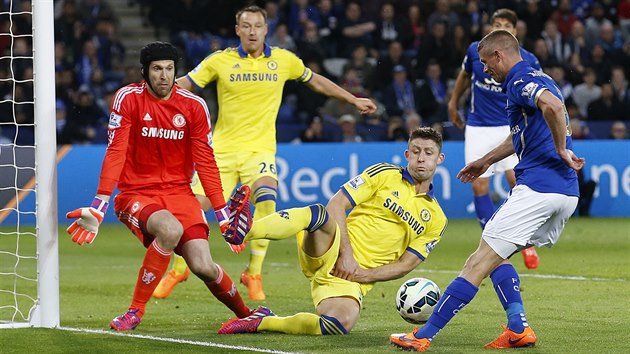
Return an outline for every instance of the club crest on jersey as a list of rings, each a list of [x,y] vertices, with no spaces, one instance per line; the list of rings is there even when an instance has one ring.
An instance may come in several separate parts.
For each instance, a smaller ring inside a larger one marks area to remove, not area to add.
[[[140,203],[136,201],[132,206],[131,209],[132,213],[134,213],[138,211],[140,207]]]
[[[185,127],[186,121],[183,115],[178,113],[178,114],[175,115],[172,120],[174,125],[179,128]]]
[[[275,70],[279,67],[278,66],[277,62],[276,62],[272,60],[267,63],[267,67],[271,70]]]
[[[531,99],[538,86],[539,85],[533,82],[529,82],[522,90],[522,92],[521,94],[529,99]]]
[[[116,112],[111,112],[109,120],[108,127],[111,129],[115,129],[119,127],[120,127],[121,123],[122,117],[121,115],[114,113]]]
[[[432,217],[430,211],[427,209],[422,209],[420,213],[420,219],[425,222],[426,222],[430,221]]]
[[[361,176],[356,176],[351,180],[347,183],[351,186],[350,187],[356,190],[358,189],[358,187],[365,183]]]

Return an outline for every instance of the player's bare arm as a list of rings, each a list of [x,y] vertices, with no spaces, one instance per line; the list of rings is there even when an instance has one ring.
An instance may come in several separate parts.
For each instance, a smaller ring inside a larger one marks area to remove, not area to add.
[[[457,178],[461,181],[465,183],[471,182],[485,172],[492,164],[505,158],[515,153],[511,137],[509,135],[503,142],[479,159],[472,162],[467,165],[457,174]]]
[[[417,267],[422,261],[418,256],[406,250],[401,257],[396,262],[370,269],[358,268],[354,276],[350,280],[361,283],[369,283],[397,279],[403,277]]]
[[[581,169],[584,165],[586,159],[576,157],[574,153],[566,148],[566,136],[570,135],[568,122],[566,120],[566,114],[564,105],[560,100],[546,89],[538,98],[537,105],[542,112],[545,119],[550,129],[556,151],[565,163],[576,171]]]
[[[459,73],[457,77],[451,97],[448,103],[448,108],[449,118],[452,123],[457,127],[461,129],[465,128],[465,123],[462,117],[460,116],[458,108],[460,99],[466,90],[470,87],[471,81],[471,75],[462,69]]]
[[[354,257],[352,248],[348,236],[346,217],[346,210],[353,208],[350,202],[343,192],[339,191],[329,200],[326,209],[329,214],[335,221],[339,227],[340,231],[340,254],[331,274],[337,277],[348,280],[354,276],[359,266]]]
[[[376,111],[377,108],[375,103],[369,99],[356,97],[330,80],[314,72],[311,79],[308,83],[309,87],[315,91],[338,99],[353,104],[361,114],[370,114]]]
[[[177,79],[176,80],[176,84],[185,89],[190,91],[193,90],[193,86],[194,87],[192,82],[187,76],[183,76]]]

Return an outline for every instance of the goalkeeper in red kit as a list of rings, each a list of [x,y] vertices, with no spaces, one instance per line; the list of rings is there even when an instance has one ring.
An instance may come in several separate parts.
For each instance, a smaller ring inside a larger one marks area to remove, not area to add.
[[[209,251],[208,238],[209,229],[199,201],[193,194],[190,186],[193,169],[197,171],[204,190],[211,203],[222,230],[226,227],[230,211],[226,205],[212,146],[212,135],[208,108],[201,98],[174,84],[179,55],[175,47],[168,43],[154,42],[145,46],[140,53],[143,81],[120,88],[112,99],[108,131],[108,145],[103,163],[96,195],[90,207],[80,208],[68,213],[67,218],[78,218],[68,229],[73,241],[80,245],[93,242],[109,204],[111,195],[116,184],[120,192],[114,199],[114,210],[118,219],[126,225],[147,249],[137,280],[131,304],[126,312],[111,321],[110,328],[117,330],[131,330],[138,326],[145,312],[146,305],[168,266],[172,252],[183,256],[193,273],[203,281],[214,296],[241,318],[255,314],[257,310],[252,311],[244,303],[233,282],[218,264],[214,263]]]

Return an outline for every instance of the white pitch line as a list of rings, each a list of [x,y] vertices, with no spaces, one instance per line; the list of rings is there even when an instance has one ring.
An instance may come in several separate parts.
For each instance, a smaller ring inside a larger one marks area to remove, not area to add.
[[[262,353],[287,354],[297,354],[297,352],[290,352],[254,347],[229,345],[217,343],[198,341],[187,340],[174,338],[162,337],[121,332],[81,328],[59,327],[56,329],[67,331],[109,335],[134,338],[182,344],[187,344],[208,347],[212,347],[237,350],[242,351],[250,351]]]
[[[568,276],[548,274],[532,274],[528,273],[524,274],[519,272],[519,277],[526,277],[546,279],[572,280],[581,281],[609,281],[622,282],[626,282],[629,280],[622,278],[607,278],[595,277],[573,276]],[[434,270],[420,269],[413,272],[418,273],[432,273],[455,274],[459,274],[461,271],[443,270]]]

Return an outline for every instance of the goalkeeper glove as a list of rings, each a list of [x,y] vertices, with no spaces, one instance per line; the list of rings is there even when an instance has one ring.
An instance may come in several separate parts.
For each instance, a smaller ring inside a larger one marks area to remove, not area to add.
[[[229,216],[229,211],[228,206],[224,206],[226,207],[216,210],[214,210],[215,216],[219,224],[221,234],[225,233],[228,227],[229,223],[228,224]],[[244,244],[236,245],[231,244],[226,242],[232,252],[238,254],[244,250],[245,246]]]
[[[109,203],[97,197],[95,197],[90,207],[79,208],[67,213],[66,217],[70,219],[79,218],[75,221],[67,228],[67,232],[72,236],[72,241],[82,246],[86,241],[88,244],[92,243],[98,232],[99,226],[102,222]]]

